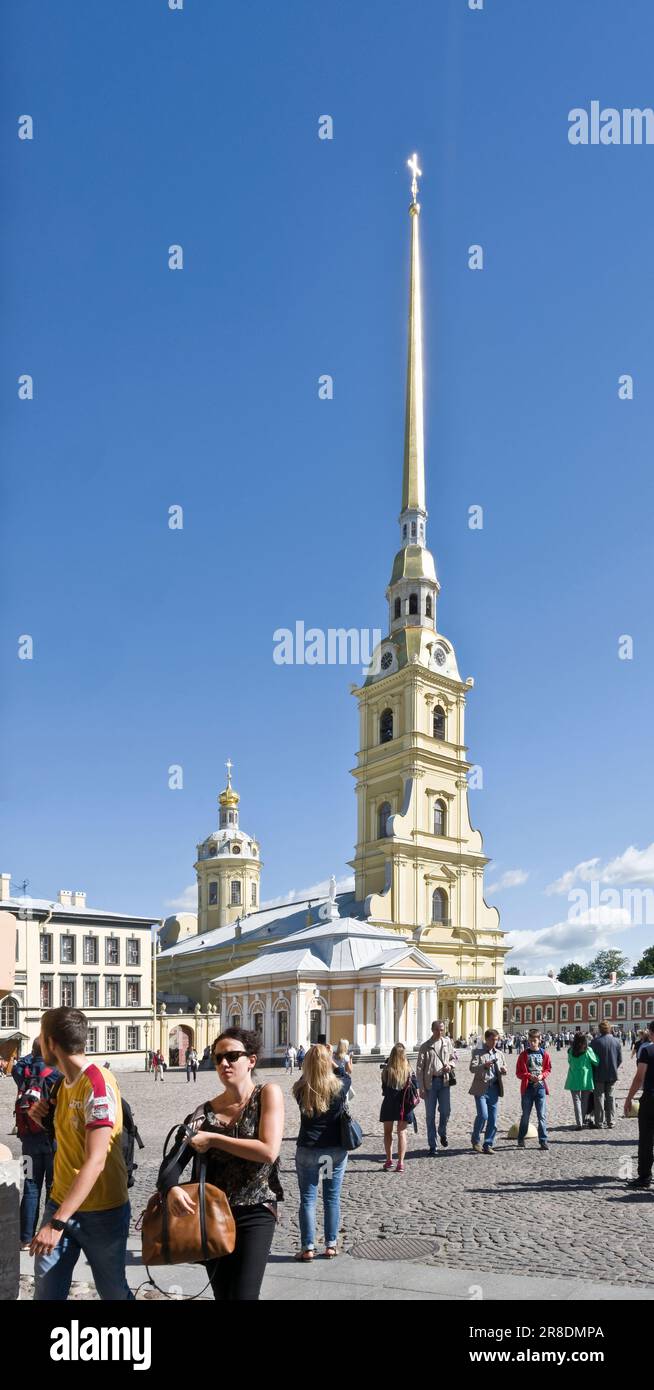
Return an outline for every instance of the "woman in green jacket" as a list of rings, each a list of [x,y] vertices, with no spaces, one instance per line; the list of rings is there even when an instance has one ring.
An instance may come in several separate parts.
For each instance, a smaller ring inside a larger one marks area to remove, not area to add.
[[[583,1113],[584,1109],[583,1092],[594,1092],[593,1068],[599,1066],[599,1059],[589,1045],[585,1034],[580,1032],[575,1034],[572,1045],[568,1050],[568,1073],[564,1088],[572,1092],[576,1129],[583,1129]]]

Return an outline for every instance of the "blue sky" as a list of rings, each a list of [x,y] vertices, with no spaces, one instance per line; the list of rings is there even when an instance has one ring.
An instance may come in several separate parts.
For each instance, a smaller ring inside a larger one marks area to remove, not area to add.
[[[399,7],[394,0],[226,7],[190,0],[176,13],[162,0],[116,0],[103,6],[26,1],[3,12],[2,157],[8,213],[3,261],[2,387],[5,467],[2,489],[3,868],[37,897],[81,887],[93,905],[163,915],[192,883],[195,846],[213,828],[228,755],[242,799],[242,824],[262,841],[266,900],[345,874],[354,845],[357,720],[351,667],[275,667],[272,634],[281,625],[383,627],[400,500],[408,253],[408,154],[421,157],[429,535],[442,585],[438,627],[455,643],[462,675],[475,677],[466,726],[471,759],[484,767],[484,790],[470,793],[472,820],[483,831],[491,885],[513,871],[525,881],[492,891],[506,930],[527,932],[519,962],[545,968],[608,941],[636,959],[654,928],[627,928],[620,905],[606,928],[567,925],[567,891],[544,889],[593,859],[608,885],[654,885],[652,817],[652,431],[654,364],[651,318],[654,147],[571,147],[567,112],[594,99],[619,108],[654,104],[654,16],[646,0],[525,5],[523,0],[490,0],[476,13],[462,0]],[[17,377],[34,375],[34,401],[18,401]],[[484,245],[484,272],[468,270],[467,247]],[[168,245],[184,246],[184,271],[168,270]],[[633,373],[634,400],[618,400],[618,376]],[[468,506],[484,506],[484,531],[468,530]],[[320,374],[334,375],[334,400],[318,400]],[[34,116],[34,140],[17,139],[17,118]],[[17,660],[19,635],[33,636],[34,660]],[[184,790],[168,790],[169,765],[184,766]],[[318,116],[333,116],[334,140],[318,140]],[[619,635],[633,636],[634,660],[618,660]],[[167,528],[170,505],[184,506],[184,530]]]

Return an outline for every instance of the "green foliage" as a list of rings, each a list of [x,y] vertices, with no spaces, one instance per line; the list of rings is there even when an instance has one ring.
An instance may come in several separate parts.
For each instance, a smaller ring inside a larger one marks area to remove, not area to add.
[[[560,982],[567,984],[578,984],[591,981],[594,977],[593,971],[589,967],[573,962],[571,962],[561,967],[557,977]]]
[[[592,972],[592,978],[598,984],[611,984],[611,975],[615,972],[617,984],[623,981],[629,977],[630,964],[626,956],[618,950],[607,950],[599,952],[595,958],[589,963],[589,968]]]
[[[654,945],[645,950],[641,958],[634,967],[633,974],[635,977],[654,976]]]

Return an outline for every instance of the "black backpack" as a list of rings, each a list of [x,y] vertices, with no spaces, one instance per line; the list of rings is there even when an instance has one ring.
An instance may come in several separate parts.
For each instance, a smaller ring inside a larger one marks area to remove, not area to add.
[[[130,1105],[125,1099],[121,1097],[123,1126],[121,1134],[121,1145],[128,1176],[128,1188],[134,1185],[134,1173],[139,1165],[134,1161],[135,1142],[141,1150],[145,1147],[138,1130]]]

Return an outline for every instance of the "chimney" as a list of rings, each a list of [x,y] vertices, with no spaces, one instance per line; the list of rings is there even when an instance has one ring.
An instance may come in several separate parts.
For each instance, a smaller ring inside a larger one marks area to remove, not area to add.
[[[85,908],[86,906],[86,892],[78,890],[72,893],[72,906],[76,907]]]
[[[610,984],[615,987],[617,980],[617,972],[613,971],[610,977]]]
[[[7,902],[11,896],[11,875],[8,873],[0,873],[0,902]]]
[[[58,895],[58,900],[59,904],[65,907],[70,907],[72,904],[72,892],[69,890],[59,890]]]

